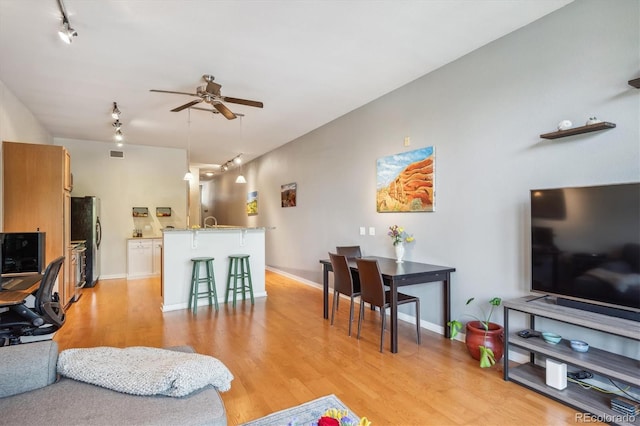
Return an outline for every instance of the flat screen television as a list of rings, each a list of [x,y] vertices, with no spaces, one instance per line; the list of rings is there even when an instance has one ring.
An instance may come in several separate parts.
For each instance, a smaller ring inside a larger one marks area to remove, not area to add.
[[[578,308],[640,321],[640,182],[597,186],[542,189],[530,190],[531,210],[531,288],[533,292],[557,296],[557,303]]]
[[[42,273],[45,267],[45,232],[5,232],[0,234],[0,258],[2,266],[1,276],[5,277],[27,275],[37,273]]]

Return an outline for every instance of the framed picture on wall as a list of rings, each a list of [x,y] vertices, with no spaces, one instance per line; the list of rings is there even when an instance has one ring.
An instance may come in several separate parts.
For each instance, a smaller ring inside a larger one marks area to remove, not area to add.
[[[377,159],[376,200],[377,212],[430,212],[435,211],[435,148],[431,146]]]
[[[297,183],[288,183],[290,184],[281,185],[281,207],[295,207],[297,198]]]
[[[253,216],[258,214],[258,194],[257,190],[252,192],[247,193],[247,202],[246,207],[248,216]]]

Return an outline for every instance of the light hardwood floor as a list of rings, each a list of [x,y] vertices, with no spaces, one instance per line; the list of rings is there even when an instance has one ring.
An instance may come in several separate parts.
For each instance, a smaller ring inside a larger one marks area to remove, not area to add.
[[[335,394],[358,415],[368,417],[374,425],[531,425],[574,424],[576,411],[510,382],[502,381],[502,368],[480,369],[467,353],[463,343],[446,339],[435,333],[422,330],[422,345],[416,345],[414,326],[400,321],[399,354],[390,354],[387,333],[384,353],[379,352],[379,313],[367,309],[361,340],[348,336],[348,299],[342,300],[334,326],[322,318],[322,295],[320,290],[267,271],[267,298],[256,299],[256,305],[240,302],[236,308],[222,304],[218,313],[207,306],[199,306],[197,316],[186,310],[161,313],[159,279],[127,280],[103,280],[94,289],[85,289],[80,300],[68,308],[66,325],[54,336],[61,350],[76,347],[114,346],[119,347],[142,345],[156,347],[191,345],[200,353],[212,355],[224,362],[235,376],[230,391],[221,394],[227,410],[229,424],[234,425],[329,394]]]

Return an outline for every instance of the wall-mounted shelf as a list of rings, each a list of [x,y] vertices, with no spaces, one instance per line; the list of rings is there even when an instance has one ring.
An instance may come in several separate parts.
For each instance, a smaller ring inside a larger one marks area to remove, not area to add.
[[[171,215],[171,208],[169,207],[156,207],[156,216],[159,217],[170,217]]]
[[[636,78],[628,81],[628,84],[636,88],[640,89],[640,78]]]
[[[135,217],[148,217],[149,214],[148,209],[147,207],[133,207],[132,210],[132,216]]]
[[[614,128],[616,127],[616,123],[606,122],[599,123],[572,128],[565,130],[560,130],[540,135],[541,138],[546,139],[555,139],[586,133],[604,130]]]

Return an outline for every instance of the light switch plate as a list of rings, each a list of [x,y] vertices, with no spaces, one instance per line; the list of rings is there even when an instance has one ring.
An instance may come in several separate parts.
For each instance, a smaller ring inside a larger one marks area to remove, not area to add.
[[[365,227],[360,227],[359,230],[360,235],[364,236],[365,234],[366,236],[366,231]]]
[[[369,227],[369,234],[370,236],[374,236],[375,234],[375,227]]]

